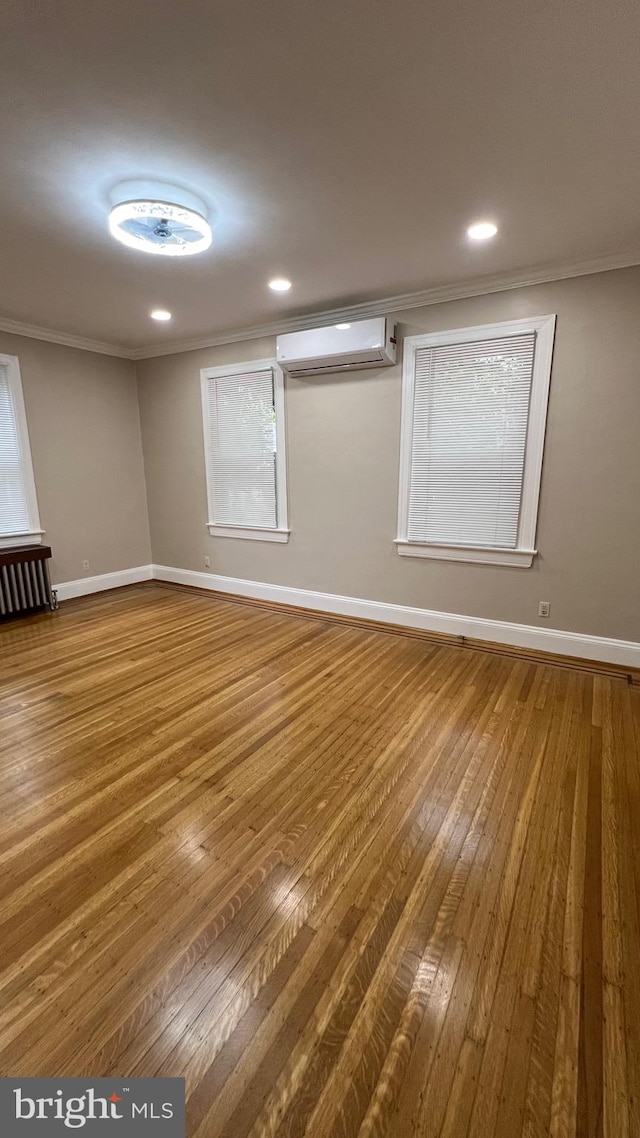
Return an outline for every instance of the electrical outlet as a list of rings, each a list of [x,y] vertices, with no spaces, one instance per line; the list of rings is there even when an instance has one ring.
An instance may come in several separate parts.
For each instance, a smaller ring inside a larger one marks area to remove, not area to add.
[[[546,601],[540,601],[539,606],[538,613],[539,617],[546,618],[550,616],[550,602]]]
[[[90,564],[88,560],[84,560],[82,564],[83,570],[89,570],[90,566]]]
[[[211,566],[211,561],[209,556],[205,556],[204,561],[205,568],[210,568]]]

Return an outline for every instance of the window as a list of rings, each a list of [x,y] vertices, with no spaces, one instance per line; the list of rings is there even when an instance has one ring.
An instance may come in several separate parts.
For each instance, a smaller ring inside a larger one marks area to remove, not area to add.
[[[403,555],[529,567],[535,554],[535,534],[555,322],[555,315],[406,338],[404,354],[398,552]]]
[[[284,385],[282,371],[273,360],[263,360],[244,364],[201,371],[209,527],[210,535],[288,542],[284,413]]]
[[[40,542],[42,534],[40,527],[18,360],[12,356],[0,355],[0,547]]]

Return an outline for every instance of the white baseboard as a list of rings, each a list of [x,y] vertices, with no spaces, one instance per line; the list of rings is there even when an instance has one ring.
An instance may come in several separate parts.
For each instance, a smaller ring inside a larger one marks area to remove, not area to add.
[[[411,628],[469,638],[555,654],[640,668],[640,644],[635,642],[449,613],[266,583],[165,566],[147,565],[53,585],[59,600],[63,601],[102,591],[153,579],[306,608],[340,615],[357,617]]]
[[[58,600],[63,601],[86,595],[152,579],[153,575],[153,566],[147,565],[119,571],[52,585],[57,594]]]
[[[153,579],[307,608],[325,612],[357,617],[429,631],[482,640],[561,655],[640,668],[640,643],[565,631],[448,613],[265,583],[170,567],[153,565]]]

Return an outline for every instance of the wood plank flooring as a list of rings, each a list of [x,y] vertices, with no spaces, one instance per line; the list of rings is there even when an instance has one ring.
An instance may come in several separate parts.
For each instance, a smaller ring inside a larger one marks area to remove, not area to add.
[[[314,1138],[535,1138],[640,1136],[640,691],[620,680],[266,610],[150,584],[73,602],[56,614],[0,626],[0,1075],[185,1075],[190,1138],[308,1135]]]

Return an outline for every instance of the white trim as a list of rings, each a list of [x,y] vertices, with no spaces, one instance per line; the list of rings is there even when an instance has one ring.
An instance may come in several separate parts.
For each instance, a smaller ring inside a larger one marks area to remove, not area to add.
[[[231,537],[274,542],[288,542],[290,531],[288,524],[286,423],[284,389],[284,373],[275,358],[269,358],[222,366],[200,369],[201,383],[202,417],[208,516],[207,527],[211,536]],[[211,492],[212,478],[211,460],[209,452],[207,431],[208,417],[208,393],[207,384],[208,380],[269,370],[273,372],[274,403],[276,421],[276,506],[277,528],[271,529],[228,525],[213,521],[213,501]]]
[[[238,526],[225,526],[208,523],[209,534],[213,537],[218,537],[267,541],[283,543],[288,542],[291,530],[287,529],[271,529],[255,528],[251,529]]]
[[[626,254],[607,256],[557,265],[538,266],[515,273],[470,279],[453,285],[438,286],[405,294],[397,294],[375,300],[254,325],[237,327],[227,332],[156,345],[148,344],[133,348],[84,338],[73,334],[0,317],[0,331],[130,360],[141,360],[240,342],[347,321],[362,319],[442,303],[589,275],[638,266],[640,262],[640,249]]]
[[[280,367],[274,357],[272,357],[262,359],[245,361],[233,364],[221,365],[213,367],[203,368],[200,373],[202,379],[217,378],[222,378],[234,375],[241,375],[246,374],[248,369],[252,371],[275,369],[281,372]]]
[[[42,543],[42,538],[45,532],[42,530],[32,530],[24,533],[0,536],[0,549],[4,549],[13,547],[28,546]]]
[[[485,564],[530,567],[537,552],[535,549],[529,550],[522,548],[515,549],[507,548],[502,549],[494,548],[443,546],[431,544],[411,542],[396,538],[397,551],[400,556]]]
[[[400,555],[517,566],[524,568],[530,567],[535,553],[535,541],[556,317],[547,315],[405,337],[403,349],[401,431],[399,478],[397,551]],[[530,399],[517,547],[513,549],[474,549],[409,541],[408,524],[415,381],[415,359],[417,351],[424,348],[496,339],[535,332],[536,338]]]
[[[6,366],[11,400],[13,406],[20,450],[25,492],[27,503],[29,530],[16,534],[3,534],[2,539],[14,544],[28,544],[22,540],[44,532],[41,528],[26,413],[19,362],[18,357],[0,353],[0,365]]]
[[[489,277],[470,279],[453,285],[439,286],[405,294],[397,294],[370,301],[286,318],[279,321],[246,327],[241,326],[224,333],[134,349],[128,356],[134,359],[146,359],[193,350],[198,350],[348,321],[352,321],[464,299],[630,267],[640,264],[640,249],[627,255],[596,258],[557,266],[543,266],[510,274],[499,274]]]
[[[27,338],[35,339],[81,350],[123,358],[132,359],[139,358],[132,349],[128,349],[122,346],[105,342],[97,341],[65,332],[16,321],[9,318],[0,317],[0,331]]]
[[[518,547],[526,550],[535,548],[536,534],[549,394],[552,367],[556,320],[556,315],[547,315],[535,321],[524,321],[522,331],[526,327],[536,332],[533,370],[527,430],[518,541]],[[515,328],[517,322],[507,322]]]
[[[274,405],[276,417],[276,491],[278,532],[286,532],[286,538],[274,539],[288,541],[289,531],[287,452],[286,415],[285,398],[285,379],[283,370],[276,361],[274,365]]]
[[[59,601],[64,601],[91,594],[153,579],[153,565],[147,565],[89,577],[57,584],[53,583],[52,587],[56,593]]]
[[[417,629],[469,638],[572,657],[612,663],[640,669],[640,643],[603,637],[449,613],[265,583],[164,566],[153,565],[153,579],[198,587],[205,589],[343,615],[363,618]]]

